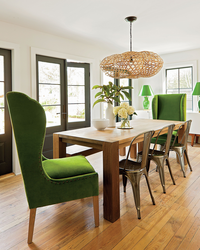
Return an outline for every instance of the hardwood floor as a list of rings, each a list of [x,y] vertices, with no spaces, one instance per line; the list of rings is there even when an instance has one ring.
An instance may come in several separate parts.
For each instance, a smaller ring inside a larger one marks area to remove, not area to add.
[[[156,204],[153,207],[144,177],[142,178],[141,185],[141,215],[142,219],[138,220],[133,198],[132,190],[129,181],[127,187],[127,192],[123,193],[122,183],[120,178],[120,210],[121,218],[114,223],[111,223],[103,219],[102,181],[102,154],[98,153],[87,157],[96,170],[99,174],[100,226],[96,229],[94,223],[92,198],[69,202],[37,209],[35,226],[32,244],[27,245],[28,225],[29,211],[26,199],[21,175],[7,178],[0,178],[0,249],[5,250],[10,249],[14,250],[33,249],[41,250],[76,249],[92,250],[101,249],[116,249],[114,250],[129,249],[139,250],[146,249],[186,249],[191,250],[200,249],[200,144],[195,144],[193,148],[188,144],[189,157],[194,171],[190,172],[188,167],[186,167],[186,178],[184,178],[179,164],[177,164],[175,154],[170,153],[170,161],[176,185],[173,185],[166,166],[165,172],[166,182],[166,194],[163,194],[158,174],[155,170],[155,164],[151,164],[149,178]]]

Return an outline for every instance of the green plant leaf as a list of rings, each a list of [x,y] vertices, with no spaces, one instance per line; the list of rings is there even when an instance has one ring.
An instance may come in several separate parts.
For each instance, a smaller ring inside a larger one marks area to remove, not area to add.
[[[98,85],[94,85],[92,89],[102,88],[102,86]]]
[[[120,88],[124,89],[133,89],[133,87],[131,86],[125,86]]]
[[[113,100],[120,103],[120,99],[117,97],[112,97]]]
[[[131,100],[131,97],[129,93],[125,91],[122,91],[126,97],[127,99]]]
[[[97,94],[96,92],[95,98],[103,94],[101,93],[103,92],[98,92]]]
[[[93,105],[93,108],[97,103],[101,102],[105,102],[105,100],[103,99],[99,99],[95,101]]]
[[[123,100],[124,100],[124,96],[120,93],[119,94],[122,99]]]

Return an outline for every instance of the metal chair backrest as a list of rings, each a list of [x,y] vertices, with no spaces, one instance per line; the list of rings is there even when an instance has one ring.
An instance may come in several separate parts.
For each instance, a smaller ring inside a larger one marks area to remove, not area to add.
[[[184,125],[185,127],[186,125],[186,128],[181,138],[178,143],[185,146],[187,145],[187,142],[190,129],[192,120],[189,120],[185,122],[179,126],[178,131],[176,135],[172,144],[172,148],[174,146],[177,140],[178,135],[180,138],[180,131]]]
[[[151,154],[153,154],[158,141],[159,137],[161,134],[162,133],[163,135],[163,131],[165,133],[167,133],[167,137],[165,142],[164,145],[162,145],[161,149],[159,151],[165,152],[165,155],[167,155],[169,151],[170,146],[172,137],[172,135],[174,128],[175,124],[171,124],[171,125],[163,127],[159,132],[156,138],[156,140],[152,151]],[[167,128],[167,132],[166,130]]]
[[[141,169],[145,168],[147,164],[148,157],[150,145],[151,139],[155,131],[149,131],[142,133],[133,138],[130,144],[126,160],[124,165],[124,169],[127,164],[131,148],[131,147],[133,143],[134,142],[138,140],[139,141],[141,141],[141,138],[143,138],[143,147],[142,154]]]

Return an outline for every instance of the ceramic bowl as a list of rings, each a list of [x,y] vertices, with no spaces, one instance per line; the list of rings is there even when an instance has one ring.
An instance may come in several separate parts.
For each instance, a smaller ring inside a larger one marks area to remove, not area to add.
[[[92,125],[98,130],[104,130],[107,126],[108,128],[109,120],[108,119],[93,119],[92,121]]]

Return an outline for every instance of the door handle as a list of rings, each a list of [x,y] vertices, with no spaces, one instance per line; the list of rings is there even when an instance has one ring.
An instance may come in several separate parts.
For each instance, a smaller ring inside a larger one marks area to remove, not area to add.
[[[66,119],[66,115],[67,113],[66,112],[65,105],[63,105],[63,112],[59,113],[61,112],[55,114],[59,114],[63,115],[63,119]]]

